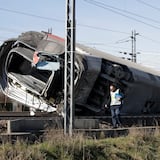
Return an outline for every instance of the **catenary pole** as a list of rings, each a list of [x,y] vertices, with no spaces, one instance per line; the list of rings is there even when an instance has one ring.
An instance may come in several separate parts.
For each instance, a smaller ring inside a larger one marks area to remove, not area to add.
[[[136,36],[140,34],[138,33],[134,30],[133,32],[132,30],[132,37],[131,35],[132,43],[132,62],[136,63],[137,62],[137,58],[136,45]]]
[[[134,60],[135,64],[137,61],[137,57],[136,44],[136,36],[140,34],[138,33],[134,30]]]
[[[132,30],[132,34],[131,38],[132,42],[132,46],[131,59],[132,63],[134,60],[134,32]]]
[[[75,109],[74,100],[74,68],[75,50],[75,0],[66,0],[66,11],[65,38],[65,52],[64,77],[64,134],[69,134],[71,137],[73,133],[74,121],[74,107]]]

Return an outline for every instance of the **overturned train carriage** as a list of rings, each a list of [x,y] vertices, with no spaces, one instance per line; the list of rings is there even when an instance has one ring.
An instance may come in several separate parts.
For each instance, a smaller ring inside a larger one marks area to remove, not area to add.
[[[31,31],[22,34],[18,38],[5,41],[0,48],[0,82],[2,90],[6,95],[13,99],[31,107],[45,111],[50,112],[56,111],[61,112],[61,108],[63,107],[64,89],[64,39],[60,38],[60,37],[43,32],[37,32]],[[75,115],[105,115],[108,111],[104,109],[105,104],[109,103],[110,98],[109,83],[116,83],[123,93],[124,94],[123,105],[121,109],[121,114],[134,115],[149,113],[147,114],[155,113],[155,114],[160,112],[160,102],[159,98],[160,92],[160,73],[131,62],[124,60],[103,52],[78,44],[76,45],[75,64]],[[32,63],[33,59],[33,53],[38,52],[43,58],[47,58],[54,63],[59,63],[60,68],[51,70],[41,70],[36,68]]]

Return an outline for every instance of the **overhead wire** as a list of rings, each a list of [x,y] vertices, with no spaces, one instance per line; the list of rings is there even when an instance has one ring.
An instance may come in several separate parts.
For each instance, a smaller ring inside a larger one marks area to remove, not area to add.
[[[150,4],[145,2],[142,0],[135,0],[138,2],[144,5],[149,7],[158,11],[160,11],[160,8],[154,6]]]
[[[134,20],[142,23],[156,29],[160,29],[160,28],[151,24],[141,21],[129,16],[125,15],[122,13],[121,12],[124,12],[134,15],[138,17],[140,17],[148,20],[153,21],[157,23],[158,23],[160,22],[146,17],[140,16],[136,14],[132,13],[134,12],[128,12],[127,10],[127,12],[123,10],[119,9],[118,8],[107,5],[101,2],[98,2],[94,0],[90,1],[92,0],[83,0],[98,7],[108,10],[117,14],[119,14],[123,16]],[[149,40],[153,42],[153,43],[157,43],[159,44],[160,42],[157,41],[145,36],[141,35],[139,36],[143,36],[142,37]],[[144,53],[144,52],[148,52],[157,53],[159,54],[160,52],[154,51],[149,51],[139,50]],[[129,42],[129,40],[125,40],[123,41],[122,39],[122,43]],[[119,42],[121,43],[121,40],[120,40],[116,42],[120,43]],[[120,12],[116,11],[114,10],[117,10],[122,11]]]
[[[81,24],[77,23],[77,25],[88,28],[92,29],[101,30],[108,31],[116,33],[120,33],[129,35],[130,33],[120,31],[116,30],[114,30],[106,28],[94,26],[87,25],[85,24]]]
[[[62,23],[64,23],[64,20],[59,19],[55,18],[46,17],[37,15],[24,12],[13,10],[8,9],[0,7],[0,10],[3,11],[9,12],[12,13],[19,14],[27,16],[29,16],[33,17],[47,20],[56,21]],[[138,15],[132,12],[122,10],[115,7],[114,7],[107,5],[103,3],[98,2],[94,0],[92,0],[92,2],[93,4],[97,6],[111,11],[118,14],[120,13],[118,12],[114,10],[114,11],[110,9],[112,7],[112,9],[114,9],[125,12],[131,14],[135,15],[135,16],[150,20],[151,21],[153,21],[158,23],[160,22],[149,18]],[[112,32],[125,34],[129,35],[130,33],[120,31],[116,30],[114,30],[107,28],[100,27],[94,26],[83,24],[78,23],[77,25],[79,26],[88,28],[93,29],[107,31]],[[1,27],[0,29],[2,30],[6,30],[10,32],[18,32],[18,30],[12,28],[12,29]],[[141,35],[142,37],[152,41],[153,42],[158,43],[158,41],[146,37]],[[137,21],[135,18],[121,14],[120,15],[126,16],[124,17],[130,18]],[[107,44],[98,43],[94,43],[94,45],[104,45],[102,44],[106,45]],[[83,0],[89,3],[92,3],[88,1],[90,1],[91,0]],[[149,25],[144,22],[141,22],[147,25]],[[122,42],[118,42],[117,40],[117,43],[124,43]],[[160,29],[159,27],[156,27],[157,28],[155,29]],[[141,1],[142,3],[142,0],[138,0],[136,1]],[[125,42],[129,41],[127,40],[125,41],[123,42]],[[110,8],[107,8],[107,6],[110,7]],[[155,28],[154,26],[151,27],[154,27]],[[2,41],[1,39],[0,41]],[[139,23],[139,20],[138,21]]]
[[[118,43],[125,43],[130,41],[131,36],[124,38],[116,41],[115,43],[117,44]]]
[[[83,42],[85,41],[81,42],[83,41],[79,42],[81,41],[78,42],[81,43],[89,45],[92,47],[94,46],[96,49],[96,46],[103,46],[111,48],[118,49],[116,51],[118,52],[119,49],[123,50],[124,49],[129,51],[130,52],[129,50],[131,50],[131,48],[124,47],[115,45],[113,45],[117,43],[100,43],[96,42],[98,43],[94,42],[93,43],[87,42]],[[137,50],[142,54],[152,55],[153,53],[157,55],[158,53],[160,56],[160,51],[150,50],[151,51],[147,50],[139,49]],[[151,39],[148,37],[147,37],[140,35],[140,36],[149,40],[153,40]],[[154,40],[153,41],[154,43]]]
[[[104,9],[106,9],[117,14],[119,14],[130,19],[134,20],[149,26],[156,29],[160,29],[159,27],[153,25],[142,21],[130,16],[125,15],[122,13],[120,13],[123,12],[139,17],[156,23],[160,23],[159,21],[152,19],[147,17],[141,16],[132,12],[122,10],[115,7],[109,6],[103,3],[95,1],[96,0],[89,1],[91,0],[83,0],[94,5],[100,7]],[[160,52],[154,51],[145,51],[140,49],[138,50],[144,54],[147,52],[157,53],[159,54]],[[128,42],[131,40],[127,40],[126,38],[118,41],[117,42],[119,43],[123,43]],[[144,36],[140,35],[141,36],[144,38],[145,38],[155,43],[159,43],[158,42],[150,38],[148,38]],[[117,48],[130,49],[128,48],[114,46],[108,46],[111,47]],[[116,11],[114,10],[118,10],[121,11],[121,12]],[[96,45],[98,44],[93,44]],[[103,45],[105,44],[100,44]],[[127,38],[129,38],[128,36]],[[111,8],[108,8],[109,7]],[[106,44],[105,45],[106,47]]]
[[[24,12],[12,10],[4,8],[1,8],[0,6],[0,10],[9,12],[19,14],[26,15],[24,16],[29,16],[42,19],[47,20],[55,21],[60,22],[64,22],[64,20],[62,20],[55,18],[51,18],[37,15]]]
[[[108,7],[112,9],[118,10],[118,11],[126,13],[140,18],[150,21],[152,21],[152,22],[160,24],[160,21],[147,17],[143,16],[133,12],[126,10],[115,7],[107,4],[105,4],[101,2],[98,2],[106,6],[107,7]],[[86,1],[88,0],[84,0]]]
[[[139,36],[141,36],[141,37],[150,41],[154,43],[160,44],[160,41],[155,40],[149,37],[141,35],[140,33]]]
[[[62,20],[55,18],[46,17],[37,15],[24,12],[13,10],[8,9],[0,7],[0,10],[9,12],[13,13],[20,14],[33,17],[37,18],[41,18],[42,19],[55,21],[60,22],[64,22],[64,20]],[[110,7],[114,9],[115,9],[128,13],[132,14],[139,17],[143,17],[144,18],[155,22],[160,23],[160,21],[158,21],[145,17],[138,15],[132,12],[127,11],[120,9],[117,8],[112,6],[107,5],[103,3],[98,2],[94,0],[93,0],[90,2],[89,2],[90,0],[83,0],[89,3],[94,2]],[[93,26],[82,24],[76,24],[83,27],[84,27],[100,30],[104,30],[114,32],[126,34],[130,34],[130,33],[119,31],[106,28],[99,27]],[[141,0],[136,0],[139,1],[143,1]],[[158,28],[160,29],[159,26]],[[101,5],[100,7],[102,7]]]
[[[89,3],[98,7],[102,8],[106,10],[108,10],[116,14],[120,15],[129,19],[132,20],[136,21],[143,24],[151,27],[159,30],[160,28],[160,27],[155,26],[151,24],[145,22],[131,16],[129,16],[121,12],[120,12],[115,9],[109,7],[104,3],[93,0],[83,0],[86,1],[88,3]]]
[[[3,11],[13,13],[19,14],[32,17],[37,18],[43,19],[45,20],[56,21],[62,23],[64,23],[64,20],[59,19],[55,18],[46,17],[33,14],[32,14],[25,12],[24,12],[13,10],[8,9],[0,7],[0,10]],[[104,27],[100,27],[94,26],[83,24],[77,23],[77,25],[82,27],[94,29],[99,30],[109,31],[112,32],[124,34],[131,34],[126,32],[115,30],[114,30]]]
[[[42,19],[55,21],[60,22],[64,22],[64,20],[57,19],[55,18],[45,17],[33,14],[32,14],[25,12],[24,12],[13,10],[8,9],[0,7],[0,10],[9,12],[13,13],[20,14],[33,17],[37,18],[41,18]],[[128,34],[128,35],[131,34],[126,32],[115,30],[114,30],[104,27],[100,27],[94,26],[83,24],[77,23],[78,26],[89,28],[93,29],[100,30],[108,31],[117,33]],[[0,29],[2,30],[6,30],[12,32],[12,29],[14,33],[15,31],[18,32],[18,31],[12,28],[13,29],[3,28],[1,27]],[[124,12],[126,12],[134,14],[134,13],[126,11]],[[113,8],[118,9],[118,8],[113,7]],[[156,22],[156,21],[152,19],[152,20]],[[86,1],[88,0],[84,0]],[[110,7],[112,7],[111,5]],[[121,11],[123,11],[122,9]],[[158,20],[157,22],[159,22]]]

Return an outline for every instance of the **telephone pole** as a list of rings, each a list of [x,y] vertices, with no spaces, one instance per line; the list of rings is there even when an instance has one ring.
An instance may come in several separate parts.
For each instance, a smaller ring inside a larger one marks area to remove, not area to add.
[[[140,34],[138,33],[134,30],[133,29],[132,34],[130,38],[131,38],[131,53],[125,52],[118,52],[120,53],[124,53],[122,54],[132,56],[130,58],[122,57],[124,59],[130,60],[135,63],[137,62],[137,54],[140,54],[140,52],[136,52],[136,36]]]
[[[136,45],[136,36],[140,34],[138,33],[134,30],[133,32],[132,30],[132,37],[131,35],[132,45],[132,62],[136,62],[135,63],[137,62],[137,58]]]
[[[65,38],[65,52],[64,77],[64,133],[65,135],[68,134],[71,136],[72,136],[72,132],[74,123],[74,107],[74,70],[75,44],[75,0],[66,0],[66,24],[65,29],[66,33]]]

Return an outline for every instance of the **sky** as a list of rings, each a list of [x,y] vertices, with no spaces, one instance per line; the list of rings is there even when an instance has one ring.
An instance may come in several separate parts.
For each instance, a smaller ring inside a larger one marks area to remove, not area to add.
[[[124,55],[123,52],[131,53],[132,45],[131,41],[132,31],[134,31],[137,33],[136,40],[136,51],[141,54],[137,54],[137,63],[153,68],[160,71],[160,0],[89,0],[76,0],[76,42],[83,44],[114,55],[119,57],[123,57],[130,58],[129,55]],[[22,33],[26,31],[45,31],[52,30],[53,35],[54,34],[65,38],[65,33],[66,1],[64,0],[13,0],[15,1],[7,0],[0,0],[0,21],[1,19],[0,28],[0,45],[7,39],[16,37]]]

